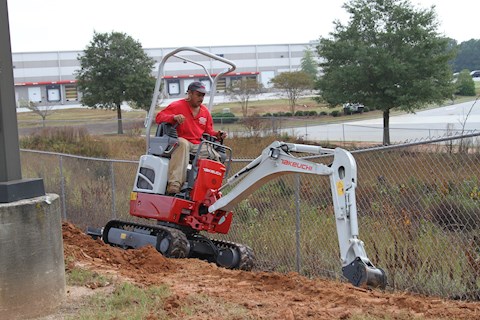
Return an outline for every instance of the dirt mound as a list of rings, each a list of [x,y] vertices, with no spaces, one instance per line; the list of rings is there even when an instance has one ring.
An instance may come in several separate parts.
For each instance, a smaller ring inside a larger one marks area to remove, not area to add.
[[[63,223],[63,229],[65,256],[73,258],[75,263],[79,263],[98,272],[105,271],[144,285],[167,284],[173,293],[167,302],[166,308],[172,314],[181,314],[180,308],[184,300],[190,296],[201,294],[246,308],[251,318],[258,319],[347,319],[356,314],[380,316],[392,319],[414,319],[419,316],[429,319],[480,319],[480,303],[453,301],[404,293],[392,293],[355,288],[349,284],[322,279],[308,279],[296,273],[285,274],[260,272],[249,272],[220,268],[213,264],[194,259],[168,259],[159,254],[153,247],[149,246],[136,250],[124,250],[106,245],[100,240],[94,240],[69,223]],[[217,313],[213,306],[207,311],[203,305],[202,313],[206,316],[199,316],[194,319],[210,319]]]

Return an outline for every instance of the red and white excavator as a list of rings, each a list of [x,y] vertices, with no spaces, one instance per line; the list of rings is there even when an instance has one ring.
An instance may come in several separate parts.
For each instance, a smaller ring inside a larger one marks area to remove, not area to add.
[[[355,286],[385,288],[386,276],[383,270],[374,266],[367,256],[363,243],[359,238],[355,192],[357,181],[356,163],[351,153],[341,148],[330,149],[310,145],[287,143],[276,141],[266,147],[258,157],[238,172],[226,179],[232,158],[231,150],[213,137],[205,136],[201,143],[215,149],[221,156],[221,162],[201,158],[194,154],[188,169],[187,180],[180,193],[173,196],[166,194],[167,176],[171,153],[176,146],[178,139],[175,128],[165,122],[159,125],[154,136],[150,135],[153,114],[163,90],[163,71],[166,60],[173,57],[202,66],[211,81],[209,109],[211,110],[214,95],[219,77],[234,70],[236,66],[227,59],[193,47],[181,47],[167,54],[161,61],[151,106],[145,122],[147,146],[146,154],[141,156],[130,200],[130,215],[156,221],[155,225],[116,220],[109,221],[104,228],[87,231],[93,236],[101,236],[105,243],[127,249],[151,245],[167,257],[182,258],[186,257],[203,259],[227,268],[246,270],[251,270],[255,264],[254,254],[251,248],[241,244],[208,238],[205,234],[227,234],[231,226],[235,205],[269,181],[277,177],[288,174],[306,174],[328,176],[330,180],[343,275]],[[178,54],[184,50],[205,56],[214,61],[226,64],[229,68],[213,77],[202,65]],[[311,162],[303,158],[295,157],[293,153],[320,155],[333,155],[333,162],[329,165]],[[221,192],[227,188],[227,195]]]

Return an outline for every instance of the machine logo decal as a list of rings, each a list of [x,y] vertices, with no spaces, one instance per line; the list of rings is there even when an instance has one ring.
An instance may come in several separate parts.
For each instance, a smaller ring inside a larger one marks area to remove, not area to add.
[[[313,170],[313,166],[310,165],[297,162],[288,160],[287,159],[283,159],[281,160],[283,165],[291,166],[292,167],[302,169],[304,170],[311,171]]]
[[[222,173],[218,171],[207,168],[203,168],[204,172],[213,174],[218,176],[222,176]]]

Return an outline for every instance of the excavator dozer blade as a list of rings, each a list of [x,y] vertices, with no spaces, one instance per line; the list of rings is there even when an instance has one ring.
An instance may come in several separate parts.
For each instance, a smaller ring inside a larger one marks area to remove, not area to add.
[[[374,267],[369,261],[365,262],[364,260],[359,257],[357,257],[353,262],[346,266],[342,268],[343,274],[354,286],[361,287],[376,288],[385,289],[387,282],[387,278],[385,273],[382,269]]]

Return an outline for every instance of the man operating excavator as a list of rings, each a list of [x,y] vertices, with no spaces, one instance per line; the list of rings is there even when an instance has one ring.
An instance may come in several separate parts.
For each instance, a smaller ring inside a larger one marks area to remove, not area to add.
[[[200,82],[193,82],[188,86],[186,98],[173,102],[156,115],[156,123],[159,124],[165,122],[175,125],[179,137],[177,146],[171,155],[171,159],[168,174],[167,194],[175,194],[179,193],[187,178],[187,167],[189,163],[190,153],[195,153],[200,145],[203,134],[207,134],[221,140],[226,139],[227,133],[220,131],[215,131],[213,127],[213,120],[207,107],[202,104],[206,91],[205,86]],[[209,159],[219,161],[220,157],[216,150],[203,144],[200,153],[200,157]]]

